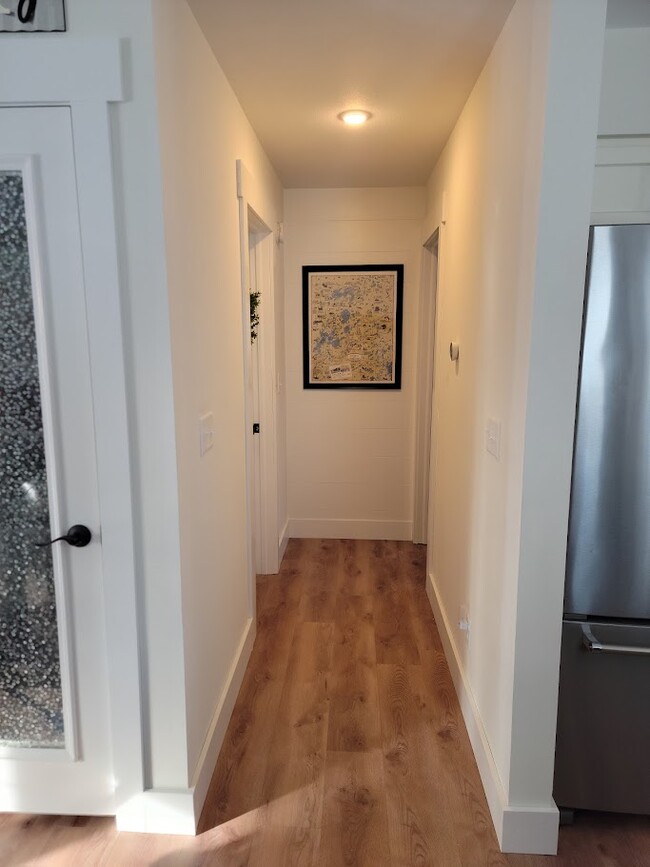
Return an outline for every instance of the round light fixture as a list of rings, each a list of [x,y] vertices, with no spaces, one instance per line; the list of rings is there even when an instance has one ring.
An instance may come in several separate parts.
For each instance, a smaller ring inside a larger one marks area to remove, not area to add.
[[[347,110],[338,114],[337,117],[346,124],[352,126],[358,126],[367,122],[372,116],[370,112],[363,110],[355,109],[353,110]]]

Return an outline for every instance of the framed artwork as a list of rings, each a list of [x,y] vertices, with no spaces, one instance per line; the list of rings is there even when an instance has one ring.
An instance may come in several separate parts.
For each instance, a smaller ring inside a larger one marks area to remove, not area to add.
[[[64,0],[0,0],[0,32],[49,32],[66,31]]]
[[[401,389],[402,320],[403,312],[403,264],[391,265],[349,265],[303,266],[303,362],[304,388]]]

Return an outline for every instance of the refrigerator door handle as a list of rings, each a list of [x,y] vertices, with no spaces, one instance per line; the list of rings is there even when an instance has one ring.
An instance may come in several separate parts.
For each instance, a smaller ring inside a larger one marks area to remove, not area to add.
[[[594,652],[600,652],[629,655],[650,656],[650,647],[638,647],[626,645],[612,644],[603,643],[597,640],[593,633],[589,624],[582,624],[582,642],[583,646],[587,651]]]

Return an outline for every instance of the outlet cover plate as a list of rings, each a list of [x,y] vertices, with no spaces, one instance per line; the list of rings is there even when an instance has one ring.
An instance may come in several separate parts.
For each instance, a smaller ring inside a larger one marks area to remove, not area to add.
[[[214,417],[213,413],[207,413],[199,418],[199,438],[200,456],[204,456],[206,452],[213,448],[214,444]]]
[[[492,455],[498,460],[500,459],[500,448],[501,426],[499,422],[493,419],[488,419],[486,429],[486,449],[488,453]]]

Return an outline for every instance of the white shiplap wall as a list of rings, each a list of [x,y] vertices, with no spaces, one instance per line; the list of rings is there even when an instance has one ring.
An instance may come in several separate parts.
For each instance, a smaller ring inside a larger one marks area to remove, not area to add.
[[[417,315],[420,270],[422,221],[426,205],[424,188],[286,190],[285,194],[285,223],[287,450],[289,536],[302,537],[411,539],[412,531],[414,439],[416,385]],[[402,384],[400,391],[304,390],[302,378],[302,266],[308,264],[383,264],[405,264]]]

